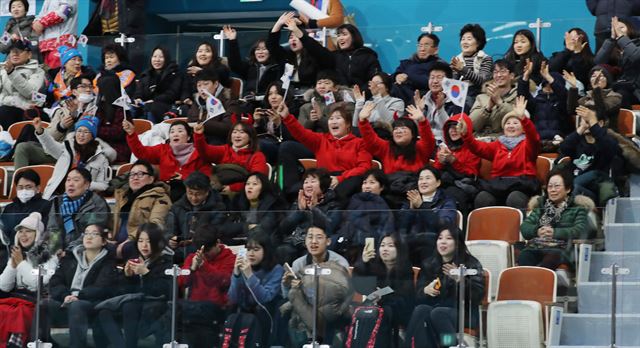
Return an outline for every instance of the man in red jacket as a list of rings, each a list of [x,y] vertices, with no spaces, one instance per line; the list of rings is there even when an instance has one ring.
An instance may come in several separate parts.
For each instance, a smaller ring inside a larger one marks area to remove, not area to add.
[[[196,230],[193,242],[198,249],[195,253],[188,254],[182,269],[190,269],[190,274],[179,279],[180,288],[184,290],[188,288],[188,300],[183,305],[183,320],[189,323],[185,328],[185,338],[190,347],[209,347],[217,345],[218,331],[214,321],[219,325],[224,322],[225,310],[228,301],[227,294],[236,257],[230,250],[220,243],[219,232],[215,226],[205,225]]]

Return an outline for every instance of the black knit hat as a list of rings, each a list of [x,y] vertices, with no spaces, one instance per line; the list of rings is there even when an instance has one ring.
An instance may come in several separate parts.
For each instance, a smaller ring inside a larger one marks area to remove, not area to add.
[[[9,5],[9,11],[10,13],[12,3],[16,1],[20,1],[23,5],[25,8],[25,12],[26,14],[29,10],[29,4],[27,0],[10,0]]]

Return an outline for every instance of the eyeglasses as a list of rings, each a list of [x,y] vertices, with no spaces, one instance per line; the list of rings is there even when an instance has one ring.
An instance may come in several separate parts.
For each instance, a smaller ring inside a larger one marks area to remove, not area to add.
[[[494,76],[495,75],[506,75],[510,73],[512,73],[507,69],[497,69],[493,71]]]
[[[85,232],[84,234],[83,232],[83,237],[92,238],[99,237],[102,235],[98,232]]]
[[[141,179],[142,178],[146,175],[150,175],[149,173],[143,172],[131,172],[129,177]]]

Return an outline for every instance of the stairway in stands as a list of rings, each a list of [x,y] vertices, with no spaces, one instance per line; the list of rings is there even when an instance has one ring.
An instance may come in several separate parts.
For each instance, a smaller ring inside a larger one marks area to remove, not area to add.
[[[601,269],[609,267],[615,262],[622,268],[629,268],[629,275],[619,275],[617,288],[616,347],[640,347],[640,198],[623,198],[609,201],[604,217],[605,251],[599,252],[584,250],[581,256],[581,269],[578,273],[578,313],[567,313],[563,315],[559,347],[565,348],[610,347],[611,339],[611,276],[601,274]]]

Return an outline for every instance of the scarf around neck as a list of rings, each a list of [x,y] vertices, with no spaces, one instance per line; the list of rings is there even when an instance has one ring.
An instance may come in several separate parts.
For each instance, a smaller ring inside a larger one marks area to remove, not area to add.
[[[185,144],[170,144],[173,154],[178,162],[179,162],[180,166],[184,165],[190,157],[194,150],[194,146],[193,143],[187,143]]]
[[[63,219],[65,232],[68,234],[73,232],[75,230],[75,226],[73,222],[73,215],[77,212],[84,202],[90,191],[87,190],[79,199],[72,200],[65,192],[62,197],[62,202],[60,208],[60,212]]]
[[[503,135],[499,136],[498,141],[506,147],[510,151],[514,149],[517,145],[525,139],[525,135],[521,133],[521,135],[513,137],[511,137]]]
[[[541,217],[539,222],[541,226],[553,226],[559,222],[562,214],[568,205],[566,200],[562,202],[557,206],[549,199],[546,199],[544,205],[544,211]]]

